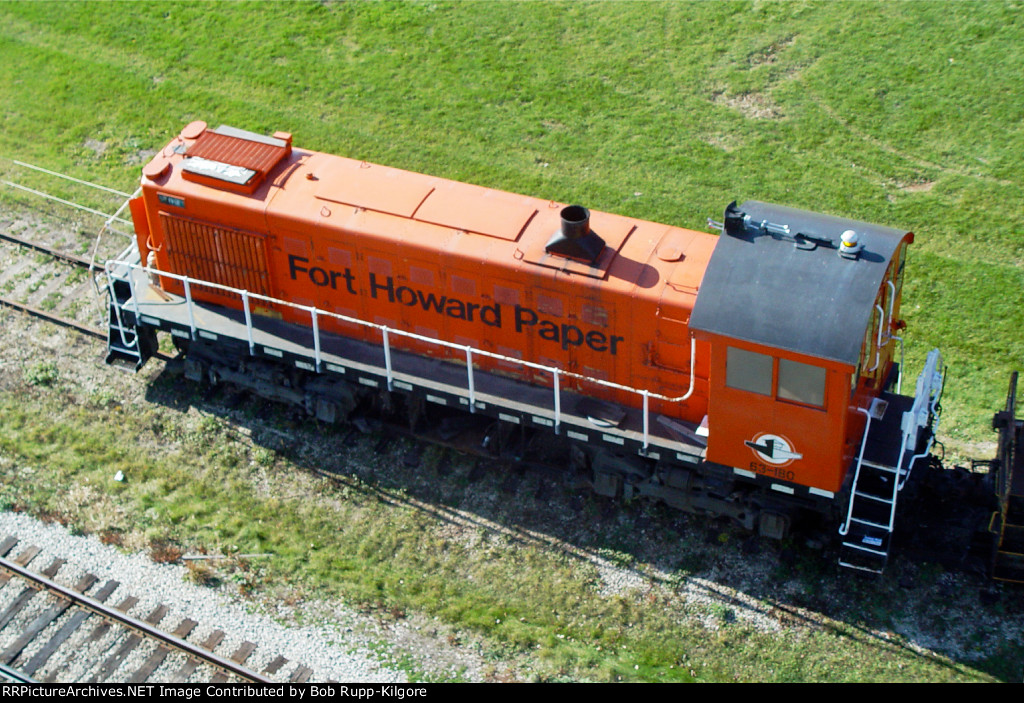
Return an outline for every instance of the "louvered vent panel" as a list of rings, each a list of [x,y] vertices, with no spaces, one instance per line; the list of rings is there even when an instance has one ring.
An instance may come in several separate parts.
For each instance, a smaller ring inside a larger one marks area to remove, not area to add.
[[[169,261],[173,272],[187,276],[265,295],[269,295],[265,240],[263,236],[210,225],[178,217],[165,213],[161,213]],[[224,292],[202,286],[206,293],[223,296]]]

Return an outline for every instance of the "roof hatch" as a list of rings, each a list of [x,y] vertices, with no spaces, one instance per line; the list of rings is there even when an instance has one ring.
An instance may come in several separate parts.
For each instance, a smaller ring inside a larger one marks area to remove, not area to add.
[[[219,188],[245,193],[252,193],[263,181],[269,172],[292,152],[291,134],[279,132],[270,137],[226,126],[222,126],[214,130],[204,129],[187,149],[182,167],[183,177],[188,180]]]

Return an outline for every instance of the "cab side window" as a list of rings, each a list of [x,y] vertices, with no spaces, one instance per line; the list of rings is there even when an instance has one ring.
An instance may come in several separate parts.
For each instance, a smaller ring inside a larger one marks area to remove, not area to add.
[[[726,385],[730,388],[751,392],[786,401],[824,408],[825,404],[826,372],[825,368],[786,359],[777,359],[772,356],[731,347],[727,347]]]
[[[825,384],[826,378],[825,369],[823,368],[785,359],[779,359],[778,398],[785,400],[789,400],[820,407],[824,406]]]
[[[769,356],[732,347],[727,348],[726,384],[728,387],[771,396],[772,392],[773,359]]]

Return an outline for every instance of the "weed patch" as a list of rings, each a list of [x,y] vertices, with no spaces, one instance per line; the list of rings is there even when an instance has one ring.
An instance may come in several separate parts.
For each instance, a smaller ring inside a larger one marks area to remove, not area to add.
[[[58,381],[60,377],[59,370],[55,362],[39,362],[26,369],[23,376],[25,382],[29,385],[47,387],[55,385]]]

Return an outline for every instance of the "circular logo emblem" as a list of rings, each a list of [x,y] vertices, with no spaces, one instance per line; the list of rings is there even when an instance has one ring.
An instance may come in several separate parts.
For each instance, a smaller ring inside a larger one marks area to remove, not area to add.
[[[788,439],[780,435],[769,433],[760,433],[752,439],[744,442],[762,461],[775,466],[785,466],[802,457],[802,454],[795,452],[793,446]]]

